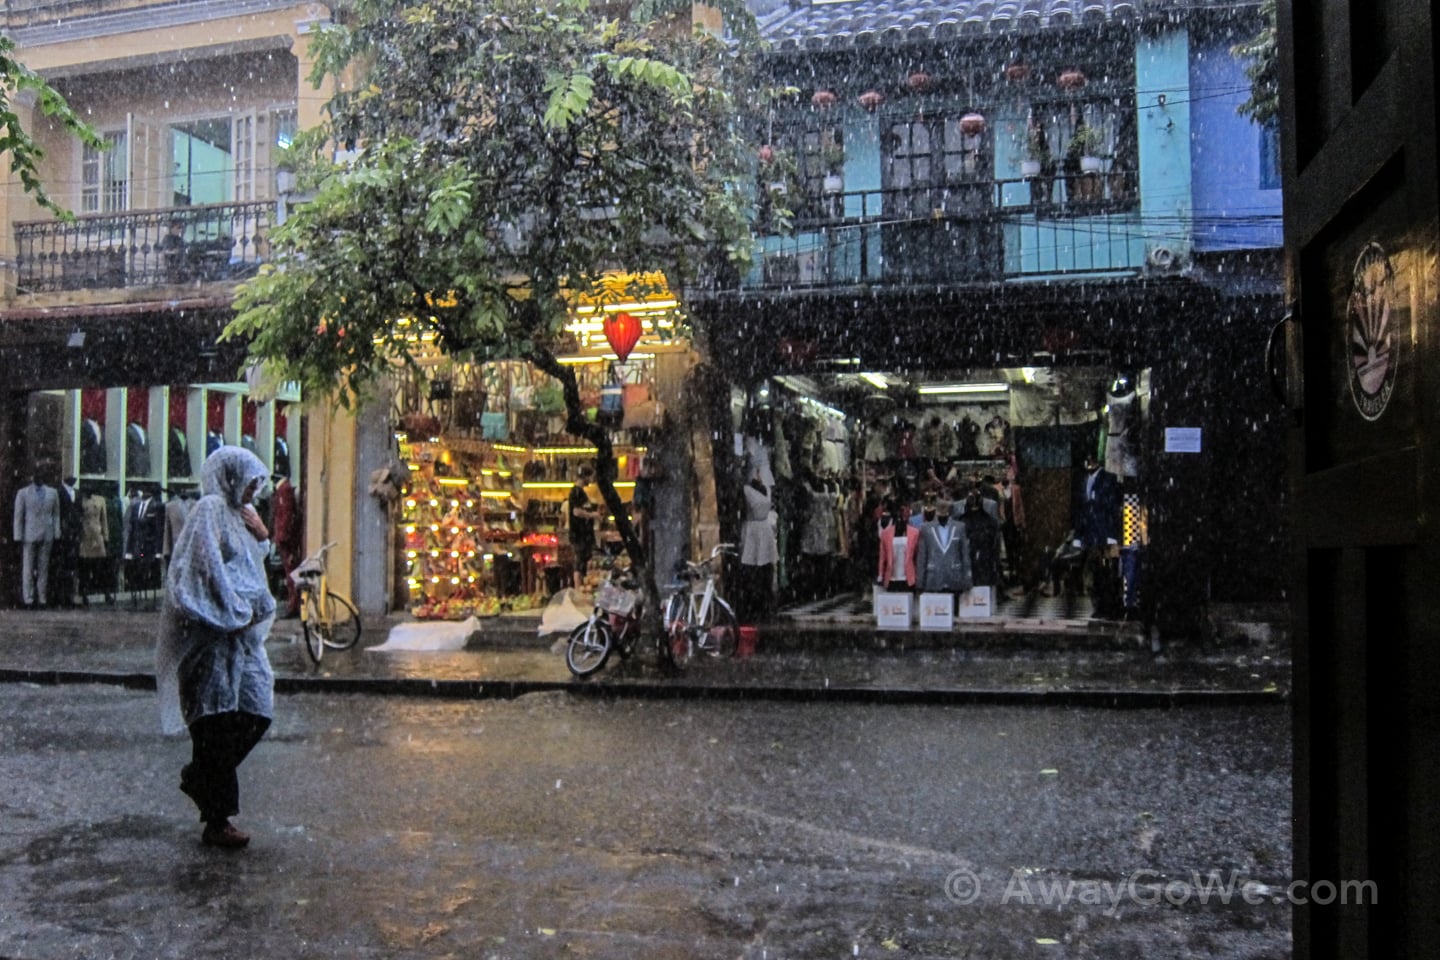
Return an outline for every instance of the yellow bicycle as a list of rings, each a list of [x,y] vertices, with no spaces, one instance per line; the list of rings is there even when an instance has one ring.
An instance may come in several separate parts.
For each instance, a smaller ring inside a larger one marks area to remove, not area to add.
[[[321,662],[325,649],[345,650],[354,646],[361,636],[361,624],[358,612],[350,600],[329,590],[324,559],[326,553],[335,546],[337,542],[329,542],[297,566],[290,575],[300,593],[300,614],[307,652],[317,665]]]

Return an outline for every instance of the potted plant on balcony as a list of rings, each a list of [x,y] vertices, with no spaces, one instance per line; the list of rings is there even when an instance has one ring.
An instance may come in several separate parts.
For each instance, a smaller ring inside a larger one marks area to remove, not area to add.
[[[1072,200],[1091,201],[1101,199],[1103,192],[1103,182],[1099,175],[1102,168],[1102,163],[1098,154],[1104,143],[1103,135],[1099,129],[1086,125],[1082,120],[1076,127],[1067,147],[1065,167],[1067,178],[1067,189]]]
[[[1030,182],[1031,202],[1036,205],[1047,203],[1051,200],[1055,164],[1043,126],[1032,119],[1027,126],[1024,157],[1020,164],[1022,176]]]
[[[838,144],[830,143],[822,147],[819,153],[820,164],[825,173],[822,186],[824,193],[828,195],[838,194],[844,191],[843,171],[844,159],[843,150]]]

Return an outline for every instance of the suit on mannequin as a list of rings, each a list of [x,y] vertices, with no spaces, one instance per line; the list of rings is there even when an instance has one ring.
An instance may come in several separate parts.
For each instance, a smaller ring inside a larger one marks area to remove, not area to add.
[[[54,551],[52,567],[51,596],[55,602],[63,606],[72,606],[77,592],[80,542],[83,534],[84,520],[84,509],[79,499],[75,477],[66,477],[57,491],[60,520],[60,533]]]
[[[14,539],[22,545],[22,601],[26,607],[38,604],[43,607],[47,604],[47,586],[50,556],[53,542],[60,536],[59,498],[55,489],[41,484],[37,477],[17,493],[14,506]]]
[[[159,559],[163,549],[165,525],[165,512],[163,506],[148,488],[126,508],[125,519],[124,546],[127,565],[127,583],[132,589],[153,590],[159,586]]]
[[[1088,456],[1085,465],[1085,473],[1078,486],[1075,520],[1076,544],[1085,550],[1085,569],[1091,581],[1094,609],[1091,616],[1103,618],[1120,616],[1124,611],[1119,591],[1118,560],[1118,544],[1121,533],[1121,493],[1118,481],[1114,474],[1100,468],[1096,457]]]
[[[971,557],[964,525],[950,518],[948,509],[940,509],[934,521],[923,525],[919,532],[914,564],[915,588],[921,592],[960,593],[972,587]]]

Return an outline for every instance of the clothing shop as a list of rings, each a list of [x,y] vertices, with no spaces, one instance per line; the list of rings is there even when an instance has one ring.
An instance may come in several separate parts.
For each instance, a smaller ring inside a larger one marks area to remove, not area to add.
[[[245,383],[67,389],[31,392],[25,399],[25,459],[35,484],[55,489],[59,522],[51,532],[28,524],[17,534],[24,556],[47,552],[48,571],[22,562],[20,603],[64,606],[101,600],[113,603],[123,593],[134,604],[157,602],[166,560],[192,502],[199,497],[200,466],[207,454],[223,445],[243,446],[261,458],[276,476],[296,477],[301,467],[302,418],[298,395],[289,390],[263,403],[252,398]],[[17,528],[21,527],[22,499],[29,499],[24,487],[16,499]],[[48,589],[36,591],[36,578],[48,579]]]
[[[1040,597],[1085,607],[1115,618],[1137,607],[1147,524],[1136,481],[1140,472],[1139,434],[1149,399],[1149,370],[1122,372],[1102,367],[1014,367],[919,374],[865,370],[844,362],[798,374],[778,374],[732,396],[736,459],[744,485],[738,601],[742,622],[766,620],[779,609],[785,615],[877,614],[880,594],[950,595],[952,617],[1034,615]],[[1091,458],[1101,467],[1091,475],[1081,465]],[[908,607],[918,623],[919,604]],[[1095,476],[1102,477],[1097,501]]]

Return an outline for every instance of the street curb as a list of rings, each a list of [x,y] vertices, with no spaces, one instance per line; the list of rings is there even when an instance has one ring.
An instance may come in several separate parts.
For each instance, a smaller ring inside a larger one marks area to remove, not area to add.
[[[1208,690],[1080,690],[948,689],[837,687],[720,686],[690,683],[495,680],[432,680],[409,678],[276,677],[276,693],[346,693],[473,700],[512,699],[533,693],[564,692],[595,698],[674,700],[753,701],[895,705],[1069,706],[1114,709],[1167,709],[1190,707],[1278,706],[1288,703],[1288,696],[1280,691]],[[49,685],[106,684],[141,690],[155,690],[154,675],[89,671],[0,669],[0,681]]]

